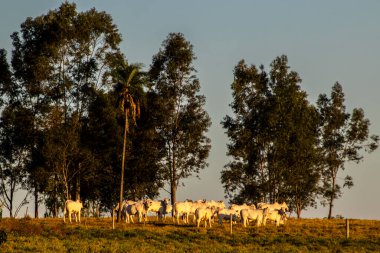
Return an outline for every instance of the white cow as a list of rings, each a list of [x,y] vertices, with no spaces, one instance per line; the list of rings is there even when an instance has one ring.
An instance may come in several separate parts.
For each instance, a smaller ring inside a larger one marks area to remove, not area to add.
[[[207,227],[207,220],[211,229],[211,222],[213,217],[217,212],[217,210],[215,208],[211,207],[201,207],[197,209],[196,209],[195,213],[197,228],[199,228],[200,224],[200,223],[203,219],[205,223],[205,227]]]
[[[245,227],[249,224],[249,220],[255,220],[257,226],[261,226],[261,225],[265,219],[266,214],[267,210],[265,209],[254,209],[256,210],[248,209],[242,209],[240,212],[241,221],[244,227]]]
[[[174,218],[177,222],[178,225],[179,223],[179,219],[180,215],[184,215],[185,219],[184,221],[187,225],[188,223],[188,217],[192,207],[192,202],[186,201],[182,202],[175,202],[173,207],[174,211],[173,216],[174,214],[173,220]]]
[[[280,210],[276,210],[267,212],[263,221],[263,225],[266,225],[267,220],[274,221],[277,227],[281,224],[285,224],[285,222],[287,218],[286,214],[281,208]]]
[[[194,202],[190,202],[190,207],[191,205],[189,213],[186,215],[193,215],[193,220],[194,224],[196,222],[196,218],[195,213],[198,208],[204,208],[209,207],[208,203],[204,201],[198,201]]]
[[[264,203],[260,203],[258,204],[258,208],[268,208],[269,211],[271,211],[283,209],[285,211],[289,211],[289,209],[286,203],[284,202],[280,204],[277,202],[276,202],[272,204]]]
[[[219,210],[225,209],[225,204],[223,200],[218,201],[210,200],[211,201],[207,201],[206,204],[209,207],[213,207]]]
[[[138,216],[138,222],[142,222],[143,217],[145,222],[146,220],[147,222],[147,214],[148,210],[152,203],[152,200],[148,199],[142,201],[125,203],[122,210],[122,215],[126,217],[126,223],[130,223],[130,222],[134,223],[133,216],[136,215]]]
[[[65,203],[64,212],[64,223],[65,221],[66,211],[68,214],[68,215],[70,223],[71,223],[71,217],[73,213],[75,216],[75,221],[78,222],[78,217],[80,223],[81,210],[83,207],[82,203],[79,200],[75,201],[71,200],[67,200]]]
[[[160,214],[160,210],[163,211],[169,203],[169,199],[167,198],[162,199],[164,200],[156,201],[152,201],[152,203],[148,210],[149,212],[153,212],[157,214],[157,220],[162,219],[162,216]]]
[[[218,210],[218,221],[220,225],[222,225],[222,221],[225,220],[230,220],[231,217],[230,217],[232,214],[232,219],[234,224],[236,224],[236,221],[239,215],[238,216],[239,211],[230,209],[220,209],[222,210]]]
[[[238,211],[237,212],[238,217],[240,217],[240,211],[244,209],[255,210],[256,208],[254,204],[249,205],[247,204],[240,204],[242,205],[236,204],[232,204],[230,207],[231,211],[232,210]]]
[[[167,214],[171,214],[172,212],[172,205],[168,204],[164,207],[163,205],[159,210],[159,215],[160,219],[165,221],[166,217]]]
[[[121,220],[126,220],[127,216],[126,211],[126,207],[129,205],[136,203],[135,201],[130,200],[126,200],[122,202],[121,216]],[[113,209],[114,213],[113,211],[112,215],[116,214],[116,218],[119,211],[119,203],[117,203],[116,207]]]
[[[136,206],[137,202],[133,202],[135,203],[125,203],[127,204],[123,205],[122,212],[122,217],[125,218],[126,223],[130,223],[130,222],[134,223],[133,218],[133,216],[137,214],[137,211]]]

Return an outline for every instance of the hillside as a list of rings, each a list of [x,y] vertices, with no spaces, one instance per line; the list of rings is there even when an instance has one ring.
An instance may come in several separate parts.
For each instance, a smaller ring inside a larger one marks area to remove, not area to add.
[[[62,219],[1,219],[0,224],[0,231],[6,231],[7,239],[0,247],[0,252],[380,252],[380,221],[364,220],[350,220],[350,238],[346,240],[345,220],[338,219],[330,220],[314,219],[288,220],[287,224],[278,228],[271,224],[260,228],[251,227],[243,228],[240,224],[234,225],[232,236],[230,232],[229,224],[225,223],[221,226],[215,223],[211,229],[201,228],[199,232],[194,225],[183,225],[175,226],[168,223],[164,224],[151,221],[146,224],[117,224],[116,229],[112,231],[112,223],[110,218],[83,218],[82,224],[64,224]]]

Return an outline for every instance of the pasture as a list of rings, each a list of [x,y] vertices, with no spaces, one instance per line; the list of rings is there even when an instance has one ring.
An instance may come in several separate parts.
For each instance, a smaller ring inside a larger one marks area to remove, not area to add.
[[[272,224],[258,228],[251,226],[244,228],[239,224],[233,226],[233,232],[231,236],[229,223],[225,223],[221,226],[215,222],[212,228],[205,229],[202,226],[198,232],[195,225],[180,225],[174,226],[171,221],[166,223],[154,222],[152,216],[150,221],[145,224],[131,224],[119,223],[113,231],[111,218],[83,218],[81,224],[75,223],[68,223],[64,224],[62,219],[47,218],[43,219],[0,219],[0,231],[7,232],[7,240],[0,247],[0,252],[380,252],[380,221],[364,220],[350,220],[350,238],[346,240],[345,220],[341,219],[326,220],[322,219],[289,219],[285,226],[276,227]]]

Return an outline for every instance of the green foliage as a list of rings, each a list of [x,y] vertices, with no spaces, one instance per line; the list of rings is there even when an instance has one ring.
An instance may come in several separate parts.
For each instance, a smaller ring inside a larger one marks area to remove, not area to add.
[[[233,110],[233,116],[226,116],[222,122],[230,141],[228,145],[228,155],[232,156],[232,161],[227,164],[222,172],[222,180],[227,194],[233,202],[272,202],[286,200],[300,217],[301,211],[309,206],[315,206],[317,196],[322,196],[323,202],[330,205],[329,218],[330,218],[334,199],[341,197],[341,187],[353,187],[353,180],[351,176],[346,176],[343,184],[337,184],[337,177],[338,171],[343,170],[346,162],[351,161],[358,162],[363,159],[363,151],[372,152],[377,148],[379,139],[377,135],[369,136],[369,120],[365,118],[363,109],[354,109],[351,115],[345,112],[343,87],[338,83],[333,86],[330,98],[323,94],[319,97],[316,108],[308,102],[306,92],[302,91],[299,84],[301,80],[296,72],[290,71],[286,56],[276,57],[272,64],[269,73],[265,72],[264,67],[247,66],[243,60],[238,63],[234,70],[234,81],[231,86],[234,100],[230,106]]]
[[[287,200],[298,213],[309,205],[313,205],[316,192],[319,175],[317,168],[318,155],[317,148],[318,134],[317,130],[318,118],[316,110],[307,100],[306,93],[300,89],[299,83],[301,80],[296,72],[289,70],[286,56],[277,57],[272,63],[269,74],[265,72],[264,67],[247,66],[243,60],[239,62],[234,71],[234,81],[231,86],[234,100],[231,106],[235,115],[225,117],[222,123],[230,140],[228,147],[228,153],[233,159],[222,173],[222,181],[225,186],[226,193],[231,197],[233,202],[258,202]]]
[[[92,9],[84,12],[77,12],[75,3],[63,2],[60,7],[36,18],[27,18],[21,25],[21,30],[12,34],[13,46],[12,62],[13,75],[10,83],[9,72],[5,60],[4,51],[1,51],[1,60],[5,71],[0,78],[2,83],[2,93],[9,104],[21,103],[32,112],[34,118],[30,129],[32,138],[28,137],[31,142],[29,149],[30,156],[27,166],[29,190],[34,192],[36,206],[39,202],[38,193],[42,192],[48,195],[48,208],[55,206],[53,214],[57,215],[59,203],[53,202],[73,197],[79,198],[81,182],[88,184],[89,180],[88,176],[94,165],[94,155],[80,142],[90,102],[98,90],[109,90],[108,86],[102,86],[101,81],[110,68],[109,57],[119,53],[119,45],[121,37],[109,14]],[[59,196],[62,192],[57,193],[57,188],[65,189],[64,196]]]

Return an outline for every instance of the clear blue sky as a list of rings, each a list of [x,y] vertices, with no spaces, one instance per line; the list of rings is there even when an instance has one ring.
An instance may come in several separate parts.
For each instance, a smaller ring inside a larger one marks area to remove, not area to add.
[[[275,57],[284,54],[288,56],[289,64],[294,71],[298,72],[302,79],[301,87],[309,94],[309,99],[313,104],[320,93],[330,94],[332,85],[338,80],[342,85],[346,96],[346,104],[349,111],[356,107],[362,107],[371,122],[370,132],[380,134],[379,96],[380,90],[379,78],[380,66],[380,1],[374,0],[361,1],[353,0],[321,1],[287,0],[268,1],[238,0],[196,0],[192,1],[178,0],[125,1],[121,0],[82,0],[76,1],[79,12],[95,7],[99,11],[104,11],[111,14],[123,37],[121,47],[130,62],[139,62],[149,66],[153,55],[158,52],[162,42],[170,32],[182,32],[193,45],[197,58],[195,65],[202,88],[201,92],[206,96],[207,102],[206,109],[211,117],[213,124],[209,132],[212,143],[212,150],[208,161],[210,166],[200,174],[200,180],[194,177],[184,180],[186,187],[179,187],[178,199],[223,199],[224,193],[220,180],[220,172],[228,161],[226,145],[227,139],[220,124],[223,117],[231,112],[228,105],[232,100],[230,86],[233,79],[233,69],[239,60],[244,59],[249,64],[263,65],[267,67]],[[359,164],[349,164],[340,178],[348,174],[353,176],[355,185],[352,189],[345,191],[343,197],[336,202],[334,213],[353,218],[380,219],[380,201],[378,200],[380,171],[378,164],[380,160],[380,150],[368,156]],[[0,48],[11,49],[10,33],[20,30],[20,25],[26,18],[46,14],[48,10],[58,8],[62,1],[44,0],[3,0],[0,6]],[[325,217],[328,209],[320,207],[303,212],[303,217]]]

